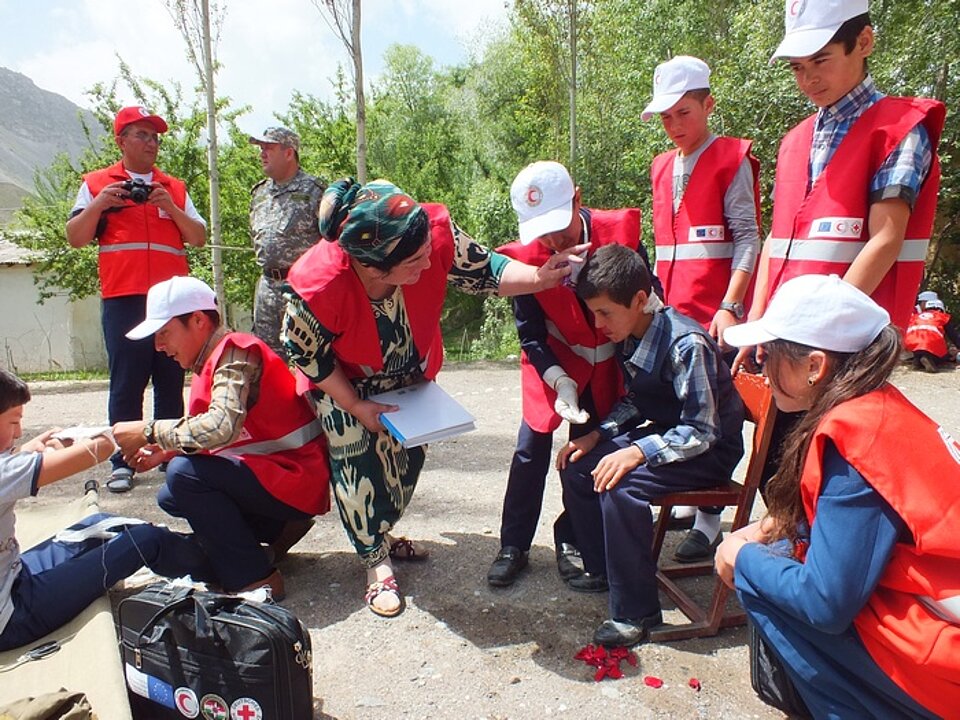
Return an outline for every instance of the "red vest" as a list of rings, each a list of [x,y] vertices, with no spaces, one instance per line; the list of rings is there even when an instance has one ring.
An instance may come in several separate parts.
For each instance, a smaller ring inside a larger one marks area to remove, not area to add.
[[[708,329],[725,295],[732,273],[731,264],[734,252],[733,238],[724,216],[724,197],[744,158],[748,158],[753,171],[757,221],[760,228],[759,181],[759,162],[750,152],[752,141],[729,137],[717,137],[704,151],[697,161],[676,214],[673,210],[673,164],[679,150],[673,150],[657,156],[651,166],[654,232],[656,245],[656,274],[663,284],[664,302],[695,320]],[[752,296],[752,290],[748,288],[746,297]]]
[[[907,225],[902,249],[895,263],[872,294],[873,299],[890,313],[892,322],[902,329],[907,325],[921,280],[934,218],[940,179],[940,167],[936,152],[945,116],[945,106],[937,100],[887,97],[874,104],[854,123],[825,168],[807,193],[809,162],[815,116],[811,116],[792,129],[783,139],[778,155],[770,246],[768,299],[781,284],[792,277],[807,274],[837,274],[842,278],[871,235],[867,224],[870,209],[869,188],[872,179],[884,161],[912,128],[922,123],[928,131],[934,154],[929,174],[922,186]]]
[[[374,375],[383,370],[383,358],[379,335],[370,301],[360,280],[351,268],[350,258],[337,243],[324,241],[316,244],[296,261],[288,274],[287,281],[308,306],[319,322],[335,336],[332,346],[338,363],[349,379]],[[429,267],[414,284],[401,286],[414,343],[418,351],[425,377],[432,380],[441,368],[443,360],[443,346],[440,321],[447,285],[447,276],[453,262],[454,242],[449,214],[444,205],[423,203],[423,207],[429,218],[432,249]],[[298,374],[298,386],[301,391],[309,390],[310,384],[302,374]]]
[[[605,417],[618,397],[622,386],[620,371],[615,358],[615,346],[595,327],[592,314],[584,311],[573,290],[563,285],[534,294],[547,319],[547,344],[566,373],[577,382],[578,393],[582,394],[589,382],[599,418]],[[537,432],[553,432],[562,421],[553,409],[557,393],[544,382],[523,351],[521,357],[521,374],[524,421]],[[618,244],[635,250],[639,245],[641,216],[638,209],[590,210],[590,252],[603,245]],[[540,267],[554,253],[539,242],[524,245],[514,242],[497,248],[498,252],[525,263]]]
[[[950,314],[937,310],[927,310],[912,315],[904,336],[905,347],[912,352],[921,351],[926,351],[938,357],[945,357],[948,351],[944,328],[950,322]]]
[[[251,469],[265,489],[277,499],[294,508],[313,515],[325,513],[330,509],[329,488],[329,473],[325,441],[320,423],[305,399],[297,393],[295,379],[286,365],[268,346],[256,337],[243,333],[233,332],[227,334],[213,350],[199,374],[194,374],[191,385],[188,411],[191,416],[205,413],[209,407],[213,377],[221,356],[228,346],[259,350],[262,363],[259,398],[248,410],[239,439],[228,446],[214,450],[211,454],[238,458]]]
[[[104,213],[105,228],[99,238],[99,273],[102,298],[108,298],[131,295],[146,294],[151,286],[177,275],[186,276],[189,272],[184,244],[178,226],[169,216],[161,217],[159,208],[146,203],[131,204],[115,212]],[[97,196],[105,186],[114,182],[131,180],[120,161],[114,165],[84,175],[84,179],[93,197]],[[153,167],[153,181],[162,185],[169,193],[175,205],[183,210],[186,202],[186,187],[182,181],[164,173]]]
[[[825,442],[829,437],[840,453],[895,510],[913,537],[913,543],[899,542],[878,585],[854,621],[857,632],[873,659],[896,684],[926,708],[944,717],[955,717],[960,706],[960,624],[953,624],[938,616],[948,602],[960,604],[960,445],[911,403],[891,384],[881,389],[839,405],[826,415],[816,430],[801,480],[801,495],[808,520],[813,523],[822,481],[821,472]]]

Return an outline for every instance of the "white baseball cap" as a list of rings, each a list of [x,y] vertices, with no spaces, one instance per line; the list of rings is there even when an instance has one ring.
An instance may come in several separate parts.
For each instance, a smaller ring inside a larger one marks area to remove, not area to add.
[[[770,60],[771,64],[779,58],[800,58],[815,54],[828,44],[844,22],[869,11],[869,0],[785,0],[785,35]]]
[[[882,329],[890,323],[890,315],[862,291],[834,275],[805,275],[790,279],[777,290],[761,319],[727,328],[722,336],[726,343],[736,347],[752,346],[781,339],[828,351],[849,353],[861,351],[876,339]]]
[[[186,276],[175,276],[167,280],[153,285],[147,293],[145,320],[125,334],[128,339],[137,340],[150,336],[159,330],[172,318],[199,310],[217,310],[215,293],[207,284],[197,278]]]
[[[919,304],[919,302],[928,302],[932,301],[939,300],[938,294],[934,291],[924,291],[919,293],[917,300]]]
[[[939,299],[936,298],[926,301],[926,310],[937,309],[941,311],[945,312],[945,304]]]
[[[568,171],[562,164],[552,161],[537,161],[527,166],[516,176],[511,187],[511,200],[518,217],[520,242],[525,245],[530,244],[542,235],[562,230],[569,226],[572,218],[575,187]]]
[[[641,118],[644,122],[654,115],[668,110],[680,100],[687,91],[699,89],[709,89],[709,79],[711,72],[706,63],[696,57],[680,55],[658,65],[654,72],[653,83],[653,98],[641,114]]]

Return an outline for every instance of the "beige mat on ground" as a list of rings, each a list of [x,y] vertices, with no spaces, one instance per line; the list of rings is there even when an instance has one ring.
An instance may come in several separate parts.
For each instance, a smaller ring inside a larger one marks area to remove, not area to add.
[[[0,653],[0,668],[14,663],[26,650],[48,640],[64,641],[61,650],[43,659],[26,663],[7,672],[0,673],[0,707],[20,698],[34,696],[64,688],[86,693],[92,707],[101,720],[132,720],[130,712],[109,598],[105,594],[66,626],[27,647]],[[17,536],[22,548],[29,548],[89,514],[98,511],[96,491],[91,491],[74,503],[59,505],[40,505],[21,500],[17,507]]]

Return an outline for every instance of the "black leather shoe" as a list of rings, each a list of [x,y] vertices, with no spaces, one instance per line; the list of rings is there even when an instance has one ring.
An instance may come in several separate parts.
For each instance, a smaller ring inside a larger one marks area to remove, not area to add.
[[[591,593],[599,593],[608,591],[608,583],[605,574],[595,574],[587,572],[582,573],[570,579],[567,583],[570,588],[578,592]]]
[[[692,529],[687,534],[685,538],[677,548],[673,556],[676,561],[682,563],[690,563],[712,558],[717,547],[722,539],[722,533],[718,533],[712,544],[707,538],[705,534],[698,530]]]
[[[629,647],[640,643],[647,638],[648,630],[663,623],[661,611],[639,619],[609,619],[603,622],[595,631],[593,639],[595,644],[607,647]]]
[[[558,571],[561,577],[564,581],[568,581],[584,573],[582,559],[579,551],[573,544],[562,542],[557,545],[556,550],[556,558]]]
[[[501,548],[495,560],[488,571],[487,580],[491,586],[500,587],[506,587],[513,584],[522,570],[528,565],[528,553],[513,546],[506,546]]]

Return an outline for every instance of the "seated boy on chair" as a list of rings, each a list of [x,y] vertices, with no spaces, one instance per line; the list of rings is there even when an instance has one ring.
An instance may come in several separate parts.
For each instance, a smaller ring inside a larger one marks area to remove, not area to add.
[[[639,255],[621,245],[599,248],[582,269],[576,291],[592,311],[598,328],[617,344],[617,355],[625,380],[625,393],[597,430],[567,443],[559,452],[557,462],[563,485],[564,503],[572,519],[584,562],[585,574],[576,580],[602,588],[609,583],[609,618],[595,631],[594,642],[609,646],[632,646],[644,640],[649,629],[662,622],[656,577],[657,558],[652,556],[653,528],[649,500],[668,493],[715,486],[729,479],[743,452],[742,432],[743,406],[716,343],[699,324],[661,303],[651,291],[651,278]]]

